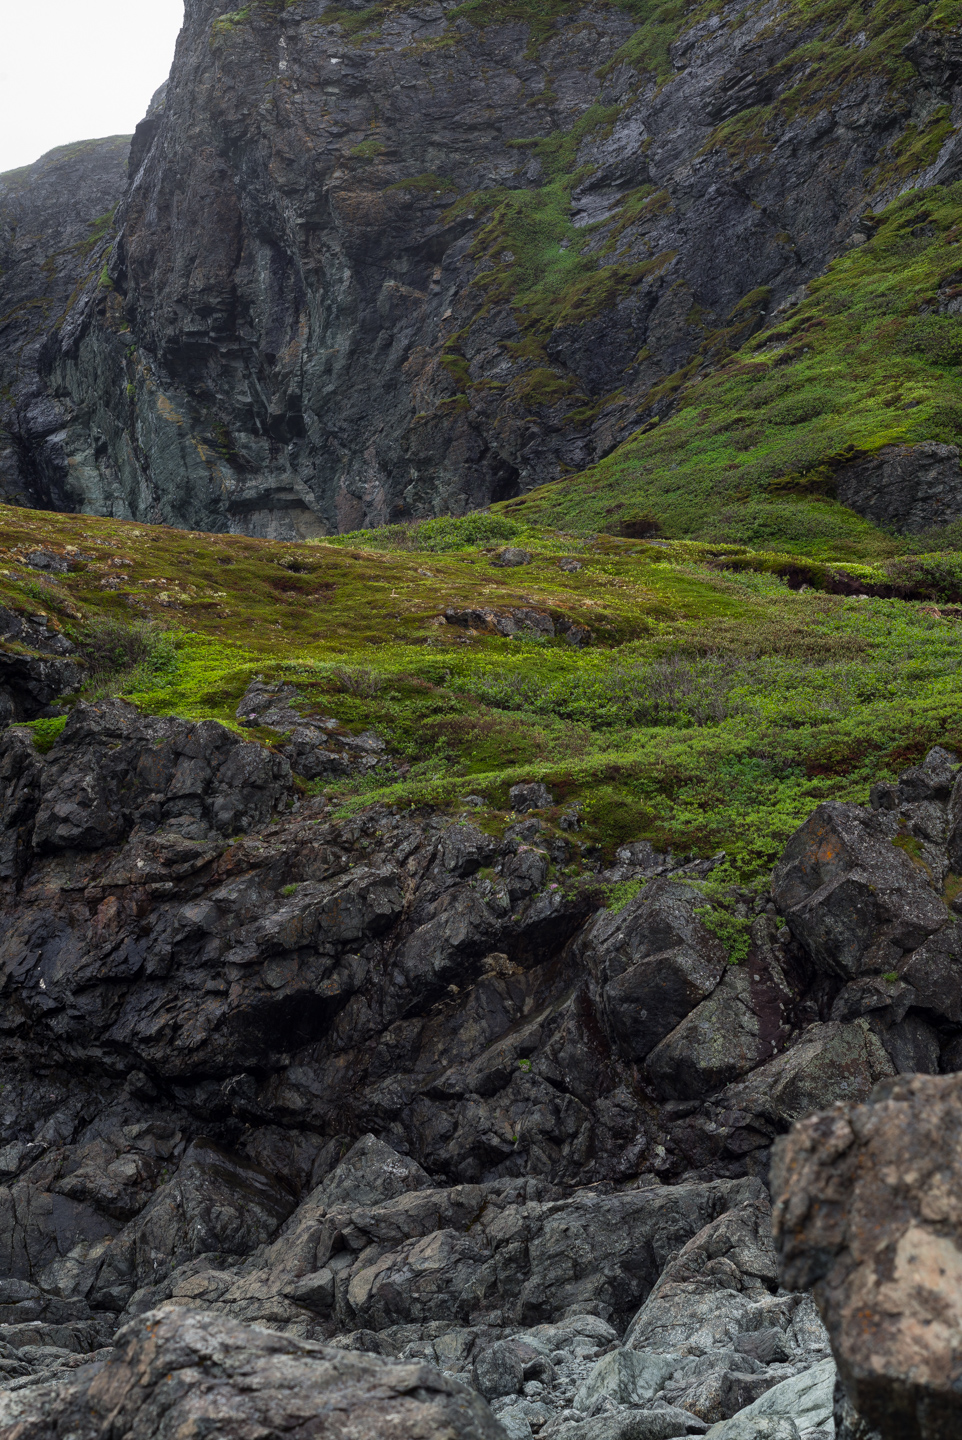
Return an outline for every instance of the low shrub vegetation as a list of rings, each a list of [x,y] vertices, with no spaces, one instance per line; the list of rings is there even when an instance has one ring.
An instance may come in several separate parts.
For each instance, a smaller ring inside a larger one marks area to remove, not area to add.
[[[437,805],[459,814],[468,794],[484,801],[466,814],[494,832],[508,823],[512,784],[542,780],[554,796],[547,823],[577,827],[578,838],[609,856],[625,841],[646,839],[677,854],[726,855],[717,882],[759,887],[786,838],[822,798],[864,800],[874,779],[890,778],[936,743],[962,747],[962,654],[957,613],[962,554],[945,550],[856,563],[734,545],[593,536],[535,527],[496,512],[293,545],[7,508],[0,509],[0,604],[28,616],[41,609],[76,645],[87,666],[86,698],[117,694],[146,712],[216,720],[236,728],[235,707],[253,677],[295,684],[306,713],[334,717],[351,732],[373,729],[388,743],[394,768],[358,779],[307,784],[345,814],[378,800],[399,807]],[[521,628],[512,638],[470,619],[480,608],[503,614],[533,612],[557,622],[554,635]],[[25,557],[41,545],[73,556],[74,569],[53,579],[30,568]],[[506,543],[529,551],[531,563],[508,569],[493,564]],[[38,747],[53,744],[62,718],[33,726]],[[581,649],[564,639],[566,622],[590,639]],[[272,732],[244,730],[245,737],[273,744]]]

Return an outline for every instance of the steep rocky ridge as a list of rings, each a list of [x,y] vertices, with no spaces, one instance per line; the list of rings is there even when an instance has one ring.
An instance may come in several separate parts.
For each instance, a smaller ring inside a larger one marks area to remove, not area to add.
[[[71,504],[63,486],[66,463],[59,437],[67,415],[52,397],[42,361],[44,345],[79,287],[87,280],[96,255],[103,256],[103,243],[126,184],[129,135],[56,148],[32,165],[0,176],[0,457],[0,490],[8,502],[63,510]]]
[[[68,415],[53,485],[71,508],[294,539],[422,513],[463,512],[581,468],[666,411],[680,382],[774,317],[859,233],[860,216],[907,183],[930,184],[955,178],[956,58],[947,21],[928,4],[875,12],[858,21],[829,6],[739,5],[679,14],[634,3],[505,7],[377,5],[344,11],[314,0],[250,6],[227,15],[209,0],[190,0],[167,95],[142,128],[106,271],[101,262],[46,351],[47,381]]]

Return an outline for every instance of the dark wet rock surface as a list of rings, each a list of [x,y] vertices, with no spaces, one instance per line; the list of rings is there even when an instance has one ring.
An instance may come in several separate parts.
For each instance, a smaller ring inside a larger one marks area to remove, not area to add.
[[[56,1412],[97,1427],[105,1394],[123,1396],[133,1353],[147,1369],[177,1328],[223,1356],[222,1384],[242,1351],[258,1376],[249,1404],[274,1406],[275,1364],[375,1391],[390,1394],[394,1365],[430,1374],[406,1392],[475,1433],[591,1440],[713,1432],[723,1440],[830,1440],[835,1379],[828,1338],[806,1288],[814,1280],[803,1224],[792,1231],[800,1259],[778,1272],[766,1185],[772,1141],[836,1103],[869,1117],[916,1094],[905,1072],[955,1068],[962,1032],[956,918],[935,886],[956,827],[958,761],[939,750],[874,798],[879,809],[824,804],[789,843],[769,900],[759,901],[746,958],[732,965],[696,881],[712,864],[658,853],[646,841],[621,846],[610,869],[583,853],[544,786],[520,782],[505,824],[484,830],[479,813],[393,812],[385,805],[336,821],[322,798],[303,799],[283,749],[296,722],[316,729],[316,749],[340,741],[326,719],[302,713],[295,692],[252,683],[240,715],[274,750],[214,724],[144,717],[118,701],[78,706],[46,755],[15,725],[0,740],[4,842],[0,1128],[0,1386],[9,1391],[2,1425],[45,1436]],[[930,847],[924,867],[897,841],[923,822]],[[640,882],[621,909],[604,909],[611,885]],[[829,1157],[810,1185],[840,1185]],[[144,1418],[153,1415],[150,1378],[137,1391]],[[551,878],[576,860],[579,879]],[[836,903],[846,886],[862,908]]]

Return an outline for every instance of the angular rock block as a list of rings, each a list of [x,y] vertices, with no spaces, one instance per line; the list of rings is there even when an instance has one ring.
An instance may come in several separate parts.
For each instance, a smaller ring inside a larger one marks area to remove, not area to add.
[[[892,970],[904,952],[914,950],[945,925],[950,917],[942,900],[933,891],[926,875],[893,840],[895,830],[879,814],[855,805],[831,801],[822,804],[792,837],[773,875],[772,893],[794,937],[803,945],[819,969],[847,980],[866,972]]]
[[[715,989],[725,970],[727,960],[724,948],[696,913],[702,901],[690,888],[669,881],[655,880],[619,913],[603,911],[587,928],[580,945],[583,958],[602,989],[604,1013],[619,1048],[626,1059],[641,1060]]]
[[[962,1431],[962,1076],[913,1076],[889,1080],[863,1105],[840,1105],[802,1121],[777,1147],[773,1168],[774,1228],[781,1255],[781,1279],[786,1285],[812,1287],[830,1336],[842,1380],[855,1412],[885,1440],[948,1440]]]

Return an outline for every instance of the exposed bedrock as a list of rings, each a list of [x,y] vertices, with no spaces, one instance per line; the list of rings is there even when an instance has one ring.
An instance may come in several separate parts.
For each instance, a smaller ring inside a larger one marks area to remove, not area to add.
[[[52,296],[44,311],[43,389],[17,411],[19,471],[9,486],[48,504],[188,526],[296,538],[429,513],[461,513],[587,465],[672,404],[666,381],[705,347],[742,341],[858,236],[861,213],[884,200],[877,181],[934,114],[956,113],[959,60],[946,38],[921,31],[907,47],[904,79],[857,71],[800,105],[793,94],[809,61],[786,60],[829,41],[833,21],[738,4],[677,34],[665,76],[640,69],[631,14],[612,4],[568,9],[535,35],[522,19],[477,24],[450,2],[387,9],[370,28],[322,0],[256,5],[225,15],[216,0],[190,0],[170,82],[135,136],[127,189],[112,230],[84,251],[87,279],[74,296]],[[957,466],[931,463],[919,479],[904,454],[845,480],[847,504],[909,529],[959,513]],[[532,244],[539,257],[572,255],[591,226],[579,267],[526,302]],[[740,146],[731,127],[761,106],[772,107],[765,144]],[[959,169],[954,135],[915,183],[953,179]],[[43,287],[20,266],[11,302],[32,306]]]
[[[90,275],[96,252],[103,265],[105,239],[126,185],[129,135],[57,147],[32,165],[0,175],[0,497],[4,502],[58,510],[74,508],[74,501],[64,487],[67,465],[63,431],[69,412],[53,396],[46,377],[42,352],[53,328]]]
[[[838,1106],[802,1121],[778,1146],[773,1185],[782,1279],[786,1285],[812,1287],[832,1342],[842,1381],[836,1411],[842,1440],[876,1434],[883,1440],[945,1440],[959,1433],[962,1418],[960,1283],[962,1276],[962,1230],[959,1197],[962,1192],[962,1076],[900,1076],[879,1086],[865,1104]]]
[[[941,878],[953,868],[962,792],[958,759],[942,749],[873,794],[874,809],[828,802],[793,837],[753,920],[748,958],[732,966],[696,884],[712,862],[671,860],[643,842],[622,847],[611,870],[581,856],[581,880],[562,886],[550,877],[579,856],[577,833],[555,828],[550,794],[523,784],[501,835],[486,834],[470,817],[375,809],[335,822],[321,800],[299,800],[288,760],[215,724],[145,717],[113,701],[78,705],[46,755],[14,724],[0,739],[3,869],[0,1160],[0,1419],[0,1436],[45,1435],[76,1414],[79,1434],[107,1435],[106,1405],[130,1406],[129,1433],[158,1434],[155,1403],[178,1415],[187,1388],[153,1392],[154,1374],[199,1368],[229,1395],[243,1367],[253,1377],[243,1402],[266,1434],[283,1433],[275,1396],[312,1386],[383,1396],[405,1383],[418,1435],[441,1424],[518,1440],[653,1440],[714,1430],[715,1440],[828,1440],[837,1411],[847,1440],[863,1434],[901,1382],[901,1331],[877,1346],[846,1318],[881,1280],[861,1256],[875,1230],[859,1230],[865,1168],[822,1151],[834,1120],[806,1118],[842,1101],[849,1147],[908,1148],[870,1193],[897,1249],[919,1230],[940,1246],[954,1223],[951,1181],[913,1179],[916,1148],[931,1172],[952,1142],[956,1080],[900,1078],[962,1063],[962,961]],[[794,1124],[789,1199],[779,1198],[784,1262],[779,1277],[766,1184],[770,1146]],[[297,695],[262,685],[242,702],[256,719],[289,721]],[[837,1392],[828,1339],[805,1287],[814,1283],[849,1389]],[[207,1434],[221,1431],[207,1381],[193,1388]],[[619,911],[601,908],[607,885],[644,882]],[[914,1371],[898,1404],[928,1416]],[[328,743],[322,717],[299,716],[318,747]],[[883,1205],[880,1184],[906,1197]]]

